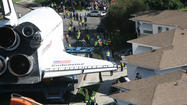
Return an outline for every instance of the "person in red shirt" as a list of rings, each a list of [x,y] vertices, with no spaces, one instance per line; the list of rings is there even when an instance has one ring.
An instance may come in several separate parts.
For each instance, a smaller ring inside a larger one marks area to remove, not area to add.
[[[65,36],[67,44],[68,42],[69,44],[69,39],[68,41],[69,35],[67,33]]]

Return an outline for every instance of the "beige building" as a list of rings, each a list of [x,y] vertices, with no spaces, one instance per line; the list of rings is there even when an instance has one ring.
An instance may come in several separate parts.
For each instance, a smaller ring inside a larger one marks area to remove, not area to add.
[[[137,48],[133,47],[133,51],[136,52],[136,50],[140,49],[139,46],[148,48],[140,53],[137,53],[133,55],[127,56],[125,60],[123,61],[127,63],[127,71],[128,75],[131,80],[135,78],[135,74],[138,72],[141,74],[143,78],[149,77],[155,75],[157,75],[170,72],[179,70],[183,69],[187,69],[187,31],[179,29],[174,29],[176,30],[172,30],[160,33],[154,35],[150,35],[146,36],[136,39],[129,41],[130,42],[134,44],[135,42],[138,46]]]
[[[164,32],[169,30],[178,28],[182,28],[186,30],[187,28],[187,24],[185,22],[187,18],[187,12],[185,12],[177,10],[166,10],[162,11],[149,11],[133,15],[136,17],[129,19],[135,22],[136,26],[136,30],[139,35],[138,36],[150,34],[156,34],[160,32]]]
[[[112,97],[117,101],[118,105],[187,105],[187,99],[186,101],[187,93],[187,76],[186,72],[182,71],[175,71],[177,72],[173,72],[169,73],[142,79],[124,83],[114,85],[114,87],[116,87],[122,89],[124,92],[117,93],[110,96]]]

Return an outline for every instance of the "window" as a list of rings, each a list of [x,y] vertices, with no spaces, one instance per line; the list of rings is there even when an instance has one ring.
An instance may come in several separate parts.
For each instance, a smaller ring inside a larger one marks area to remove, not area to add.
[[[143,33],[150,34],[154,33],[153,32],[148,30],[143,30]]]
[[[158,33],[162,32],[162,27],[158,27]]]
[[[168,29],[170,28],[166,27],[166,31],[170,30]]]

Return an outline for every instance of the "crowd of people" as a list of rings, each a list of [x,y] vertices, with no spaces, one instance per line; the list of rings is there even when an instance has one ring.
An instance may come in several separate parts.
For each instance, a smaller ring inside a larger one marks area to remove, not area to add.
[[[65,12],[66,9],[68,9],[72,11],[75,11],[77,9],[95,10],[99,10],[106,11],[108,8],[109,0],[48,0],[48,1],[43,4],[43,5],[48,6],[53,8],[58,12],[60,13]]]
[[[67,44],[67,46],[72,43],[69,42],[70,37],[76,40],[77,43],[76,44],[74,47],[78,47],[76,46],[83,47],[92,47],[99,48],[99,50],[108,49],[111,44],[111,41],[109,37],[108,36],[108,32],[106,31],[100,30],[100,29],[95,32],[92,29],[91,32],[88,23],[87,23],[88,21],[87,17],[88,17],[86,12],[83,14],[73,11],[71,11],[65,10],[64,15],[64,19],[68,19],[69,21],[68,27],[67,28],[68,32],[65,35],[66,40]],[[106,58],[109,60],[111,59]],[[79,25],[76,25],[77,24]]]

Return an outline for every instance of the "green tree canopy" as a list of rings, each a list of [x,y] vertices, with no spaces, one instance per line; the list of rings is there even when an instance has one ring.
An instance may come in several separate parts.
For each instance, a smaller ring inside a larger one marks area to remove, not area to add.
[[[182,4],[181,0],[146,0],[146,3],[149,5],[150,9],[154,10],[158,10],[171,9],[178,9],[183,7],[183,2]]]
[[[124,24],[128,22],[129,22],[129,18],[131,17],[131,14],[136,13],[142,11],[148,10],[148,6],[146,5],[145,4],[143,0],[118,0],[118,1],[111,4],[109,8],[109,10],[107,16],[101,21],[103,22],[105,27],[110,31],[112,31],[126,27],[128,28],[128,24]],[[122,30],[124,31],[128,31],[128,29],[126,30]]]
[[[183,2],[182,4],[181,0],[114,0],[114,2],[110,4],[108,13],[106,17],[102,20],[102,22],[107,30],[110,32],[116,32],[116,30],[120,30],[120,32],[118,36],[114,36],[117,42],[113,41],[113,45],[117,46],[128,44],[123,42],[132,39],[136,37],[135,28],[134,22],[128,20],[133,16],[131,15],[140,12],[142,12],[148,10],[155,10],[174,9],[179,9],[183,7]],[[114,33],[113,35],[115,35]],[[120,47],[116,47],[118,48]],[[118,2],[115,2],[116,1]],[[119,38],[116,38],[117,37]]]

